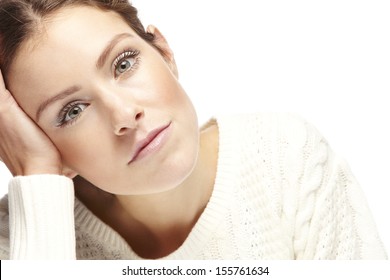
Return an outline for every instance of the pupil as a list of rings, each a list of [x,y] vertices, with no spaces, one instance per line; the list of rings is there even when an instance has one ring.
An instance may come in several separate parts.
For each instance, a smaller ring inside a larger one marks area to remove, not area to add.
[[[79,108],[74,108],[71,113],[72,116],[77,115],[79,112]]]
[[[122,62],[120,66],[121,70],[126,70],[128,68],[129,64],[129,62],[127,61],[123,61],[125,62]]]

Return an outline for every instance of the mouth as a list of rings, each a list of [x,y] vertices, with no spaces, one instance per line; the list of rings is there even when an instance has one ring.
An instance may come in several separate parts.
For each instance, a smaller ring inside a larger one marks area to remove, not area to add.
[[[171,124],[171,122],[166,125],[164,125],[149,132],[145,138],[137,143],[136,146],[135,151],[131,159],[127,164],[130,164],[141,159],[158,151],[165,143],[169,135]]]

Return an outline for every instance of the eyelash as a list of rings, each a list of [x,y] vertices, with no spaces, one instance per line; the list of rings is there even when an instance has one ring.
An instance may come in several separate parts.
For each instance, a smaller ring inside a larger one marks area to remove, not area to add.
[[[126,49],[119,54],[118,54],[113,63],[113,74],[115,79],[119,78],[122,75],[126,74],[128,72],[132,72],[138,66],[139,62],[139,56],[140,52],[137,50],[130,49]],[[134,61],[130,68],[126,70],[122,73],[118,75],[116,73],[117,67],[124,61],[129,58],[134,59]]]

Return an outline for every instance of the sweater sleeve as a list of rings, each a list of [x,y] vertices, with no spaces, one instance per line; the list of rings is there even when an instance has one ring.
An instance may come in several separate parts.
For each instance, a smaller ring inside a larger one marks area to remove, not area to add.
[[[76,259],[75,246],[74,205],[74,192],[72,180],[64,176],[54,175],[32,175],[30,176],[21,176],[11,179],[9,186],[9,230],[10,238],[9,243],[10,259]]]
[[[297,193],[297,208],[295,224],[294,247],[295,258],[300,259],[387,259],[383,244],[380,240],[375,224],[364,195],[360,187],[345,161],[334,154],[325,140],[314,128],[307,124],[306,129],[307,139],[303,149],[304,158],[304,166]]]

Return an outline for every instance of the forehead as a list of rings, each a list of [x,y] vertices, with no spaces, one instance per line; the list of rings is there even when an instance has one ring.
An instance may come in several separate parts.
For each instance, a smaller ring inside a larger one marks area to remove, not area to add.
[[[136,41],[140,39],[124,20],[116,13],[102,11],[96,8],[88,7],[73,7],[63,9],[55,14],[47,21],[43,24],[43,28],[40,28],[40,33],[33,37],[22,45],[10,67],[8,83],[9,88],[19,103],[27,98],[31,99],[31,93],[26,97],[26,89],[34,89],[34,93],[38,100],[40,94],[46,92],[50,92],[58,88],[63,84],[65,86],[74,83],[74,71],[80,68],[83,63],[90,63],[96,59],[109,41],[116,35],[122,33],[130,33]]]
[[[117,13],[109,11],[103,11],[97,8],[85,6],[77,6],[75,7],[67,7],[60,10],[38,24],[36,29],[36,33],[24,43],[22,45],[14,60],[16,62],[21,58],[26,59],[26,56],[31,57],[31,54],[43,49],[53,49],[53,47],[63,47],[71,50],[75,46],[79,49],[84,46],[88,46],[88,40],[95,39],[108,40],[112,33],[123,31],[136,34]]]

